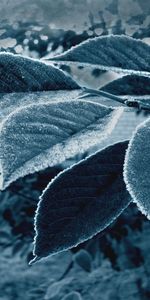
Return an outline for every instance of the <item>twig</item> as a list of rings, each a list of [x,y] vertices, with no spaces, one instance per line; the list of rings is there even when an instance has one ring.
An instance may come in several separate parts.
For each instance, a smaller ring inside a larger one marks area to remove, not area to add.
[[[128,107],[135,108],[141,110],[149,111],[150,113],[150,103],[149,103],[145,101],[142,102],[141,100],[131,100],[123,99],[113,94],[100,90],[91,89],[84,87],[82,89],[83,91],[79,98],[83,98],[87,96],[102,96],[113,101],[115,101],[127,106]]]

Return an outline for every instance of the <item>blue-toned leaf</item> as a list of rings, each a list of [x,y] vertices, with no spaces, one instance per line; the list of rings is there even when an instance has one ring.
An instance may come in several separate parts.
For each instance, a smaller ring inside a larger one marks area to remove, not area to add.
[[[9,53],[1,52],[0,55],[0,93],[23,92],[35,91],[54,90],[78,89],[79,86],[73,79],[57,68],[53,66],[49,66],[39,60],[37,60],[21,56],[22,55],[14,55]]]
[[[73,79],[57,68],[52,66],[49,66],[39,60],[36,60],[18,55],[14,55],[9,53],[5,53],[1,52],[0,55],[0,123],[5,119],[7,115],[20,107],[25,106],[36,103],[53,101],[60,100],[67,100],[74,99],[80,92],[80,87]]]
[[[105,228],[120,215],[121,212],[127,207],[131,200],[129,193],[127,192],[125,184],[123,180],[123,167],[125,152],[128,145],[128,141],[116,144],[105,149],[86,159],[67,170],[61,173],[51,182],[43,193],[40,200],[36,214],[35,223],[36,236],[35,239],[34,252],[35,258],[33,262],[38,260],[43,257],[71,248],[90,238]]]
[[[139,40],[123,35],[109,35],[107,36],[103,36],[90,39],[72,48],[64,53],[57,56],[51,59],[51,61],[68,64],[72,63],[77,64],[84,66],[91,66],[99,68],[103,70],[111,70],[117,72],[123,72],[129,74],[146,75],[150,76],[150,46],[143,42]]]
[[[91,272],[92,268],[92,256],[88,253],[89,252],[83,249],[82,249],[80,250],[76,253],[74,254],[73,258],[76,263],[84,270],[87,272]]]
[[[0,137],[1,141],[0,146],[0,155],[2,167],[2,188],[5,188],[13,181],[28,174],[44,169],[49,166],[53,166],[64,161],[64,160],[77,154],[82,153],[92,146],[98,143],[108,135],[112,131],[123,111],[123,108],[115,109],[109,108],[92,102],[80,101],[75,100],[70,102],[65,101],[61,102],[36,104],[21,108],[10,114],[6,120],[2,123]]]
[[[138,126],[129,144],[125,159],[124,172],[124,177],[127,188],[131,195],[134,201],[142,212],[150,219],[150,117],[147,120]]]
[[[142,96],[149,95],[150,97],[150,78],[145,76],[131,75],[126,75],[128,76],[124,76],[111,82],[102,87],[101,86],[101,90],[117,95],[123,96],[125,95],[138,96]]]
[[[77,89],[73,90],[56,90],[37,92],[32,92],[14,93],[10,93],[0,94],[0,123],[11,113],[20,107],[31,105],[31,104],[46,103],[58,101],[72,101],[72,100],[77,98],[79,95],[81,91],[80,89]]]

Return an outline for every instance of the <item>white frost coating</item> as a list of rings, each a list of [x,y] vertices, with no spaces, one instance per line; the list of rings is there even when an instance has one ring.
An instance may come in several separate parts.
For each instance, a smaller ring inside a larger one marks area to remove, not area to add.
[[[59,69],[53,66],[48,66],[44,63],[39,60],[35,59],[28,58],[21,55],[15,55],[11,53],[0,52],[0,70],[1,74],[0,79],[0,93],[24,92],[35,91],[58,90],[69,90],[76,89],[80,88],[78,84],[69,76]]]
[[[62,102],[33,105],[19,109],[13,113],[11,113],[3,124],[1,134],[0,156],[2,159],[2,173],[3,181],[0,188],[2,189],[6,188],[9,184],[19,178],[31,173],[44,169],[49,166],[53,166],[78,153],[82,153],[91,147],[95,145],[105,138],[111,133],[123,111],[123,108],[113,109],[95,103],[84,101],[75,100],[70,102]]]
[[[52,61],[54,62],[52,63],[57,63],[59,65],[66,64],[64,65],[71,66],[76,66],[77,64],[77,63],[82,67],[90,67],[97,68],[104,71],[109,71],[111,70],[113,72],[125,74],[130,75],[134,75],[145,76],[150,77],[150,72],[144,71],[125,69],[127,68],[114,67],[106,66],[99,64],[84,63],[80,62],[68,61],[55,59],[55,57],[53,57]],[[52,65],[50,62],[49,65]],[[65,53],[68,51],[69,51],[68,49]],[[57,56],[56,57],[57,59]]]
[[[124,179],[128,190],[132,197],[134,202],[135,202],[142,213],[146,215],[149,220],[150,218],[150,118],[149,118],[138,126],[131,139],[126,153],[124,167]]]
[[[14,93],[7,93],[0,95],[0,123],[11,113],[15,111],[16,109],[24,107],[33,104],[54,102],[55,101],[70,101],[75,99],[81,93],[81,89],[77,89],[73,90],[63,90],[35,92]]]
[[[149,56],[150,46],[139,40],[123,35],[108,35],[99,37],[91,38],[73,47],[65,52],[48,60],[57,62],[61,64],[63,63],[68,64],[79,64],[82,66],[87,66],[96,67],[100,69],[129,74],[133,74],[146,76],[150,76],[150,60]]]

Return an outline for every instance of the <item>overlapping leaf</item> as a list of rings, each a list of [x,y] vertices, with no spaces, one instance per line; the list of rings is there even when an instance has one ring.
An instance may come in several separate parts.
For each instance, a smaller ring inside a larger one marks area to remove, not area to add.
[[[1,52],[0,55],[0,128],[1,130],[2,123],[8,115],[20,107],[26,106],[31,104],[43,102],[47,102],[59,100],[70,100],[74,99],[80,90],[79,86],[73,79],[57,68],[52,66],[48,66],[43,62],[18,55],[14,55],[9,53],[5,53]],[[0,166],[0,174],[1,172],[1,164]],[[0,158],[0,164],[1,162],[1,156]],[[0,180],[1,183],[1,177]]]
[[[1,52],[0,55],[0,122],[2,122],[5,117],[19,107],[24,106],[31,104],[43,102],[50,102],[50,101],[74,99],[80,91],[80,87],[73,79],[57,68],[52,66],[49,66],[39,60],[30,59],[19,55],[14,55],[9,53],[5,53]]]
[[[108,35],[110,36],[105,36],[93,38],[86,41],[72,48],[64,53],[57,56],[51,59],[51,61],[68,64],[72,63],[79,64],[84,66],[88,65],[99,68],[105,70],[110,70],[118,72],[124,72],[128,74],[146,75],[150,77],[150,46],[139,40],[134,39],[130,37],[123,35]]]
[[[125,181],[128,189],[133,199],[136,203],[142,212],[150,219],[150,118],[137,127],[136,131],[133,136],[129,144],[125,159],[124,174]]]
[[[54,90],[69,89],[67,90],[75,89],[79,88],[78,84],[70,77],[56,67],[47,65],[43,62],[29,58],[18,55],[14,55],[9,53],[2,52],[0,55],[0,93],[23,92],[35,91]]]
[[[150,79],[149,77],[134,75],[126,75],[128,76],[124,76],[111,82],[102,87],[101,86],[101,90],[106,91],[106,92],[121,96],[128,96],[126,95],[135,96],[144,96],[149,95],[150,98]]]
[[[59,90],[55,91],[53,90],[49,91],[35,92],[12,93],[7,93],[0,95],[0,123],[11,113],[20,107],[31,105],[31,104],[46,103],[58,101],[71,101],[75,99],[79,96],[80,92],[80,89],[76,89],[74,90]]]
[[[100,141],[108,135],[113,129],[123,111],[123,108],[115,109],[109,108],[95,103],[75,100],[74,101],[68,102],[45,103],[31,105],[17,110],[9,115],[7,119],[2,123],[1,134],[0,153],[2,168],[2,175],[3,179],[2,188],[7,187],[10,183],[18,178],[34,172],[59,163],[70,157],[83,152]]]
[[[36,233],[34,252],[35,257],[34,261],[38,260],[43,257],[68,249],[90,238],[108,226],[123,210],[130,203],[131,199],[123,180],[123,165],[125,153],[128,144],[127,140],[126,142],[118,143],[103,150],[75,165],[69,169],[61,173],[51,182],[43,193],[37,209],[35,225]]]

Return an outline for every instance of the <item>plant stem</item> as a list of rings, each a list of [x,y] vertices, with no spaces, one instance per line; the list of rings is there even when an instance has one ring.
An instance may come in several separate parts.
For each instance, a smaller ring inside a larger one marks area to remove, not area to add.
[[[97,90],[84,87],[81,89],[83,90],[82,94],[80,98],[83,98],[87,96],[102,96],[106,98],[120,103],[127,106],[128,107],[135,108],[141,110],[149,111],[150,113],[150,103],[149,103],[144,100],[145,101],[137,100],[133,100],[123,99],[115,95],[101,90]]]
[[[83,91],[90,95],[101,96],[103,96],[114,101],[116,101],[120,103],[125,104],[125,101],[127,100],[123,99],[122,99],[117,96],[101,90],[90,89],[85,87],[83,87]]]

